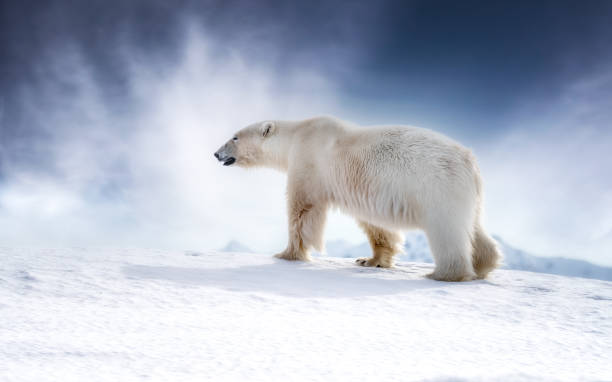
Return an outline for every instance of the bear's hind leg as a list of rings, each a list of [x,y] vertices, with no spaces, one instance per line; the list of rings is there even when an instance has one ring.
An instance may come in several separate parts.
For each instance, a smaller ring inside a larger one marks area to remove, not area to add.
[[[370,267],[380,267],[387,268],[393,266],[393,257],[396,253],[401,252],[401,247],[403,244],[403,236],[398,232],[389,231],[372,225],[363,221],[359,221],[360,227],[364,230],[368,237],[373,253],[373,258],[360,258],[355,261],[358,265]]]
[[[476,275],[472,267],[471,242],[469,232],[462,232],[462,227],[458,226],[447,225],[441,227],[439,226],[429,227],[426,232],[431,249],[435,262],[435,268],[433,273],[426,276],[430,278],[439,281],[467,281],[475,279]]]
[[[487,275],[490,272],[498,266],[501,259],[500,253],[494,241],[483,229],[479,223],[477,223],[475,229],[472,240],[473,251],[472,258],[474,269],[477,274],[479,279],[484,279]]]

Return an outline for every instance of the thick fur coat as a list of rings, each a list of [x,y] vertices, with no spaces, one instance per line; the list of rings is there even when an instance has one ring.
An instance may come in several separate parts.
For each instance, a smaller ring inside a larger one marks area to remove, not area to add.
[[[356,218],[368,237],[373,251],[373,258],[356,260],[362,266],[391,267],[393,255],[401,251],[403,241],[402,230],[418,228],[424,230],[428,238],[435,262],[435,270],[429,277],[437,280],[460,281],[483,278],[496,267],[500,259],[500,254],[493,240],[484,230],[481,223],[482,189],[480,173],[474,156],[469,150],[444,135],[426,129],[403,126],[387,126],[359,127],[330,117],[321,117],[300,121],[267,121],[253,124],[241,130],[214,154],[224,164],[244,167],[267,166],[286,172],[288,176],[287,193],[289,224],[289,238],[287,248],[276,256],[288,260],[309,260],[309,249],[323,250],[323,234],[327,212],[330,207],[336,207]]]

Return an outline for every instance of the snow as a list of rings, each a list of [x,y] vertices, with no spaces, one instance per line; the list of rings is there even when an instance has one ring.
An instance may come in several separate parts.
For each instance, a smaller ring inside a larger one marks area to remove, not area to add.
[[[496,270],[488,280],[463,283],[441,283],[422,277],[431,270],[432,264],[399,262],[394,269],[368,269],[353,265],[353,259],[318,257],[309,263],[284,262],[268,255],[193,251],[181,252],[135,249],[0,249],[3,262],[0,271],[0,380],[15,381],[235,381],[342,381],[390,380],[413,381],[591,381],[612,380],[612,282],[509,270]]]

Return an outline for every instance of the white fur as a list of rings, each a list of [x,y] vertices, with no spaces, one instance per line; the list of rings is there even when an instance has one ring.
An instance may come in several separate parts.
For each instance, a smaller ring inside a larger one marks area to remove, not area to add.
[[[374,254],[373,259],[358,259],[360,265],[389,267],[392,263],[391,258],[400,249],[402,238],[398,230],[418,228],[426,232],[436,265],[432,278],[441,280],[458,281],[483,277],[498,264],[499,254],[494,242],[481,227],[480,218],[482,195],[480,175],[474,156],[469,150],[447,137],[427,129],[402,126],[377,126],[362,128],[330,117],[321,117],[300,121],[268,121],[251,125],[237,133],[238,140],[229,142],[218,151],[225,157],[235,156],[238,166],[269,166],[288,173],[289,243],[287,249],[277,256],[288,259],[307,260],[309,248],[322,249],[325,218],[328,207],[336,207],[358,219],[370,240]]]

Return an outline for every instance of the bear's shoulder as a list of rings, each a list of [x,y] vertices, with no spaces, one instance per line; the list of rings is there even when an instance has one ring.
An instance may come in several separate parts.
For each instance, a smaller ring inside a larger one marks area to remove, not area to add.
[[[338,126],[343,125],[347,125],[347,123],[333,116],[327,115],[321,115],[323,116],[318,116],[310,118],[304,120],[300,122],[301,127],[308,127],[312,126],[317,127]]]

